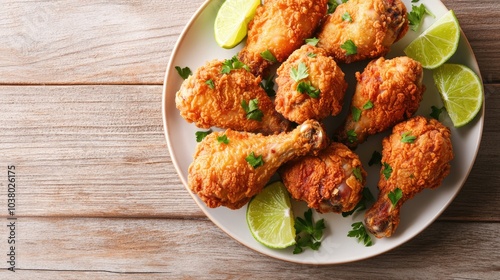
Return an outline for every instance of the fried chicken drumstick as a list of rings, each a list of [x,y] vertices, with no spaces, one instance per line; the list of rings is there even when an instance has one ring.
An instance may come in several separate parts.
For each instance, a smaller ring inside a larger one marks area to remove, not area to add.
[[[384,56],[388,53],[392,44],[402,38],[406,33],[408,29],[407,11],[404,3],[400,0],[351,0],[338,6],[333,14],[328,15],[323,24],[317,37],[319,38],[318,46],[323,48],[338,62],[350,63],[352,62]],[[346,43],[356,47],[356,51],[353,54],[346,51],[353,46],[345,46]]]
[[[338,140],[342,142],[351,148],[355,148],[359,144],[364,142],[368,136],[387,130],[396,124],[411,117],[418,110],[426,86],[422,84],[423,76],[423,69],[420,63],[408,57],[403,56],[390,59],[379,58],[370,62],[362,73],[356,73],[357,84],[352,100],[350,111],[345,122],[339,129],[337,133]]]
[[[338,213],[352,211],[362,197],[362,192],[367,175],[357,155],[351,151],[348,147],[340,143],[332,142],[330,146],[316,155],[307,155],[291,161],[285,164],[279,171],[284,184],[294,199],[302,200],[308,203],[308,207],[314,209],[320,213],[334,212]]]
[[[198,128],[208,128],[212,127],[229,128],[240,131],[256,132],[266,134],[274,134],[289,130],[291,124],[274,109],[274,104],[265,91],[260,87],[261,77],[256,77],[245,69],[233,69],[227,72],[223,72],[223,64],[233,63],[229,60],[224,61],[213,60],[200,67],[183,82],[175,98],[176,106],[179,110],[182,117],[189,122],[194,122]],[[252,111],[244,110],[243,102],[251,108],[256,113],[261,114],[251,117]]]
[[[435,119],[428,120],[422,116],[417,116],[394,127],[391,135],[383,140],[382,162],[381,175],[378,185],[380,191],[376,202],[365,214],[365,224],[367,229],[378,238],[389,237],[395,232],[400,220],[400,210],[405,201],[409,200],[426,188],[433,189],[441,185],[442,181],[450,173],[450,161],[454,158],[450,136],[450,130]],[[389,192],[395,192],[396,188],[401,190],[402,196],[393,207],[389,196]],[[386,172],[390,168],[393,172]]]
[[[266,0],[263,5],[257,8],[254,18],[248,25],[248,33],[245,47],[239,53],[239,59],[250,67],[252,73],[256,75],[264,75],[266,69],[275,62],[264,59],[261,54],[268,51],[274,56],[278,63],[285,61],[292,52],[304,44],[305,39],[311,38],[327,11],[327,0]]]
[[[264,136],[260,134],[233,131],[229,129],[224,132],[215,132],[207,136],[196,148],[193,161],[188,170],[188,187],[203,200],[207,206],[212,208],[220,206],[225,206],[231,209],[239,209],[244,205],[255,195],[260,192],[280,166],[288,161],[311,152],[317,152],[327,146],[328,138],[320,123],[310,120],[296,127],[293,131],[276,135]],[[227,143],[220,143],[217,139],[223,135],[227,137]]]

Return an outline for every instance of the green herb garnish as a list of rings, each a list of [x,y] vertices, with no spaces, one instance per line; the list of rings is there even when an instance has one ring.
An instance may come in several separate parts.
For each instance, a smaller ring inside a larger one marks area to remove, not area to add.
[[[408,19],[411,30],[416,31],[417,31],[420,26],[424,16],[427,14],[433,16],[434,18],[434,15],[426,8],[424,4],[420,4],[419,6],[413,5],[412,6],[412,11],[408,13]]]
[[[366,230],[363,223],[361,222],[357,222],[350,225],[352,226],[352,230],[348,232],[347,236],[349,237],[353,237],[358,239],[358,242],[362,242],[366,247],[372,246],[373,244],[370,236]]]
[[[200,142],[208,135],[213,132],[211,129],[207,131],[199,131],[195,132],[196,140],[196,142]]]
[[[231,72],[230,71],[238,69],[246,69],[244,70],[250,71],[250,68],[245,64],[238,59],[236,55],[230,59],[226,59],[223,63],[222,69],[221,72],[223,74],[228,74]]]
[[[214,89],[215,87],[213,80],[210,79],[206,81],[205,84],[207,84],[210,89]]]
[[[277,61],[276,57],[272,54],[270,50],[267,50],[265,51],[261,53],[260,52],[261,57],[268,61],[272,63],[276,63]]]
[[[371,202],[375,201],[375,199],[373,195],[370,190],[366,187],[364,187],[362,191],[362,197],[360,201],[358,203],[353,210],[346,212],[342,212],[342,216],[345,217],[349,216],[358,211],[362,211],[366,209],[367,209],[367,204]]]
[[[374,105],[373,104],[369,99],[363,106],[363,109],[366,110],[373,108]]]
[[[353,143],[357,141],[358,140],[357,138],[357,134],[354,130],[351,130],[347,131],[347,140],[351,143]]]
[[[316,46],[319,41],[319,39],[315,37],[311,38],[305,39],[306,44],[314,46]]]
[[[274,97],[276,94],[274,87],[275,84],[273,80],[274,80],[274,75],[272,75],[267,78],[263,79],[260,85],[265,91],[269,97]]]
[[[358,108],[353,106],[351,109],[352,113],[352,118],[354,122],[358,122],[361,116],[362,110],[358,109]]]
[[[415,141],[417,137],[412,135],[411,136],[411,131],[407,131],[409,132],[404,132],[401,137],[401,142],[404,143],[414,143],[414,141]]]
[[[186,79],[191,75],[192,75],[192,72],[189,67],[186,67],[182,68],[178,66],[175,66],[175,70],[176,69],[178,74],[185,80]]]
[[[357,54],[357,47],[353,41],[352,40],[347,40],[343,45],[342,43],[341,48],[346,51],[346,55],[350,55]]]
[[[400,188],[396,188],[395,190],[388,193],[388,198],[389,198],[391,202],[393,207],[395,206],[402,197],[402,190]]]
[[[307,247],[311,248],[313,250],[318,250],[321,244],[321,239],[323,235],[323,231],[326,227],[323,219],[321,219],[315,223],[312,218],[312,210],[308,209],[304,214],[304,219],[296,216],[294,225],[296,232],[296,243],[292,254],[297,254],[303,252],[304,248]]]
[[[229,139],[228,139],[226,134],[224,134],[222,135],[217,137],[217,141],[222,144],[229,144]]]
[[[321,90],[317,89],[308,82],[300,82],[297,86],[297,91],[301,93],[305,93],[311,97],[314,98],[319,98],[320,92],[320,91]]]
[[[383,168],[382,172],[386,180],[388,180],[390,177],[393,171],[392,167],[387,163],[385,161],[383,164]]]
[[[431,111],[430,115],[431,117],[437,120],[439,120],[440,115],[445,109],[445,107],[444,106],[440,108],[434,107],[436,106],[431,106],[432,113]]]
[[[369,166],[371,166],[375,164],[380,164],[381,162],[382,156],[380,152],[376,151],[374,151],[368,163]]]
[[[262,155],[257,156],[253,153],[255,152],[251,152],[245,159],[254,169],[258,167],[263,165],[264,163],[263,158],[262,160]]]
[[[290,75],[293,80],[297,82],[298,82],[303,79],[308,77],[309,76],[307,67],[304,62],[300,62],[297,68],[293,68],[293,66],[290,70]]]
[[[251,99],[248,104],[245,100],[242,100],[241,105],[244,110],[246,114],[247,119],[261,121],[263,116],[263,112],[259,109],[258,104],[258,99]]]
[[[342,16],[342,20],[345,21],[351,22],[353,21],[351,15],[347,12],[345,12]]]

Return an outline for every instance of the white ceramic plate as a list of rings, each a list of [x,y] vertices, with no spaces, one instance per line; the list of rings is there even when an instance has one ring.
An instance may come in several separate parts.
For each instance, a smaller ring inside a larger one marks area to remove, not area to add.
[[[300,254],[292,254],[292,248],[277,250],[267,248],[255,241],[248,229],[245,218],[246,206],[236,211],[221,207],[214,209],[207,208],[203,202],[195,195],[191,194],[198,205],[211,220],[230,236],[250,248],[269,256],[293,262],[312,264],[336,264],[364,259],[383,253],[404,243],[418,234],[434,221],[452,201],[463,185],[473,165],[479,146],[483,127],[484,107],[473,122],[464,127],[457,129],[453,127],[445,112],[441,117],[441,121],[451,128],[455,155],[450,174],[437,190],[425,190],[404,205],[401,211],[401,222],[395,234],[389,238],[374,240],[374,245],[366,248],[355,239],[346,236],[353,222],[362,221],[363,212],[344,218],[338,214],[314,214],[315,219],[324,218],[327,226],[321,246],[318,251],[307,250]],[[187,188],[187,172],[196,145],[195,132],[200,130],[192,124],[188,124],[180,115],[175,106],[174,97],[182,82],[174,67],[190,67],[193,71],[208,61],[216,58],[229,59],[240,50],[244,42],[232,50],[221,49],[216,43],[213,36],[213,23],[218,10],[224,0],[214,0],[205,2],[197,11],[183,31],[172,53],[166,72],[163,93],[163,116],[166,139],[172,160],[183,183]],[[356,150],[368,171],[367,185],[375,196],[379,193],[376,186],[379,176],[379,166],[369,167],[367,163],[374,150],[381,151],[381,139],[388,133],[373,136]],[[432,80],[432,73],[426,69],[424,83],[428,86],[417,115],[429,116],[432,105],[442,107],[442,102]],[[460,45],[455,55],[451,58],[450,62],[465,64],[479,74],[478,66],[466,37],[462,34]],[[436,17],[426,16],[420,31],[424,30],[448,10],[439,0],[421,0],[418,4],[423,3]],[[349,102],[353,93],[355,71],[362,71],[367,62],[341,66],[350,85],[345,100]],[[389,57],[404,55],[403,48],[417,36],[416,32],[410,30],[404,38],[392,47]],[[306,206],[301,202],[293,202],[294,214],[302,216]],[[335,127],[346,112],[340,116],[329,120]],[[407,9],[411,10],[411,0],[404,0]],[[349,108],[348,103],[343,108]]]

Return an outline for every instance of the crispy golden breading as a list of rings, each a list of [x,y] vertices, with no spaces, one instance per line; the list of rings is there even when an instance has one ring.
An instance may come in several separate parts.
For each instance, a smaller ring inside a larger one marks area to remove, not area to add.
[[[284,184],[294,199],[306,201],[309,207],[314,209],[320,213],[333,212],[338,213],[352,211],[361,199],[364,186],[367,174],[363,168],[358,156],[346,146],[340,143],[332,142],[327,149],[321,151],[317,156],[311,155],[307,155],[286,163],[279,171]]]
[[[254,17],[248,26],[248,32],[246,44],[239,54],[239,59],[249,66],[255,75],[262,75],[269,66],[274,63],[264,59],[260,54],[268,50],[271,52],[279,63],[285,61],[292,52],[304,44],[305,39],[311,38],[325,15],[327,10],[327,0],[266,0],[263,5],[258,8]]]
[[[196,70],[193,75],[186,79],[182,84],[175,98],[176,106],[180,111],[181,116],[189,122],[194,122],[199,128],[209,128],[213,126],[221,128],[229,128],[240,131],[257,132],[265,134],[273,134],[289,130],[291,124],[281,116],[274,108],[274,104],[267,94],[260,86],[261,79],[243,69],[236,69],[227,74],[221,74],[223,61],[213,60]],[[254,99],[258,99],[258,109],[263,112],[262,120],[248,119],[247,114],[242,105],[243,100],[248,104]],[[208,85],[206,81],[212,81],[213,86]]]
[[[318,46],[323,48],[338,62],[350,63],[356,61],[375,58],[386,55],[389,51],[392,44],[402,38],[406,33],[408,29],[407,10],[403,2],[399,0],[351,0],[338,6],[333,14],[328,15],[324,22],[318,35],[317,36],[319,40]],[[357,48],[357,53],[348,55],[346,50],[341,47],[350,39]]]
[[[398,226],[400,219],[400,209],[404,202],[412,198],[426,188],[433,189],[441,185],[442,181],[450,173],[450,161],[454,158],[451,140],[450,130],[435,119],[428,120],[420,115],[395,126],[390,136],[386,137],[383,141],[382,161],[385,165],[381,167],[380,179],[378,185],[380,191],[376,202],[365,214],[365,223],[368,230],[378,238],[391,236]],[[402,197],[394,207],[388,196],[389,192],[393,192],[397,188],[401,189]],[[401,140],[404,136],[408,137],[412,136],[416,138],[408,143]],[[392,171],[387,179],[383,172],[390,167]]]
[[[188,170],[188,187],[203,200],[207,206],[212,208],[220,206],[225,206],[231,209],[237,209],[242,207],[255,195],[260,192],[280,166],[288,161],[311,152],[316,152],[327,147],[328,137],[319,122],[311,120],[299,126],[290,132],[267,136],[257,134],[228,130],[224,132],[215,132],[207,136],[196,148],[193,161]],[[255,157],[262,157],[263,165],[254,167],[246,160],[251,153]],[[228,144],[220,143],[216,138],[225,134],[228,140]]]
[[[370,62],[362,73],[356,73],[357,85],[352,101],[349,113],[344,125],[341,126],[337,132],[337,139],[352,148],[365,141],[368,136],[387,130],[396,124],[411,117],[417,110],[422,99],[426,87],[422,84],[423,76],[423,69],[420,63],[408,57],[397,57],[393,59],[388,59],[380,58]]]
[[[276,110],[289,120],[297,123],[301,123],[309,119],[321,120],[330,115],[334,116],[340,113],[342,109],[344,96],[347,87],[347,83],[344,78],[344,74],[340,68],[332,58],[327,56],[323,49],[306,44],[299,49],[293,52],[287,60],[278,68],[276,82],[278,88],[275,101],[275,106]],[[306,93],[302,93],[298,91],[299,82],[307,82],[316,89],[320,91],[317,98],[311,97]],[[297,70],[302,62],[307,67],[308,77],[299,81],[295,81],[291,75],[292,68]]]

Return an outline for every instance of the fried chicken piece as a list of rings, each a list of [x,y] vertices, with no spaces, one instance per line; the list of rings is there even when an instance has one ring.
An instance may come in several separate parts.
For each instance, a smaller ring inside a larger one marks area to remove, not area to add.
[[[388,59],[380,58],[370,62],[362,73],[356,72],[357,85],[352,100],[350,111],[345,122],[339,129],[337,133],[338,140],[353,148],[365,141],[368,136],[387,130],[396,124],[411,117],[416,112],[423,97],[425,86],[422,82],[423,78],[423,69],[420,63],[408,57],[397,57],[393,59]]]
[[[212,208],[220,206],[225,206],[231,209],[239,209],[244,205],[255,195],[261,191],[282,164],[297,157],[323,149],[327,146],[328,138],[320,123],[310,120],[298,126],[290,132],[267,136],[244,132],[239,132],[228,129],[224,132],[215,132],[207,136],[196,148],[193,161],[188,170],[188,187],[203,200],[207,206]],[[228,144],[221,143],[216,139],[223,135],[227,136]],[[256,164],[251,164],[252,158],[258,159],[261,157],[262,165]]]
[[[357,61],[385,56],[389,51],[392,44],[402,38],[406,33],[408,29],[407,10],[403,2],[399,0],[350,0],[336,8],[335,12],[327,16],[317,36],[319,40],[318,46],[323,48],[338,62],[351,63]],[[344,45],[350,39],[358,50],[353,54],[348,54]]]
[[[306,44],[299,49],[293,52],[289,57],[277,70],[277,75],[276,82],[278,89],[276,94],[275,105],[276,110],[289,120],[298,123],[302,123],[309,119],[321,120],[330,115],[335,116],[341,112],[343,103],[344,95],[347,88],[347,83],[344,78],[344,74],[333,59],[327,55],[323,49]],[[302,65],[307,71],[307,77],[297,81],[291,76],[292,69],[299,72]],[[300,88],[300,84],[314,87],[309,89],[309,92],[299,92]]]
[[[346,146],[340,143],[332,142],[327,149],[321,151],[318,155],[308,155],[296,159],[285,164],[279,171],[284,184],[294,199],[302,200],[308,203],[308,207],[314,209],[320,213],[334,212],[338,213],[352,211],[361,199],[363,190],[367,175],[358,156]]]
[[[428,120],[422,116],[418,116],[394,126],[392,134],[383,140],[382,162],[381,175],[378,185],[380,191],[376,202],[365,214],[365,220],[366,228],[378,238],[391,236],[395,231],[400,221],[400,209],[404,202],[412,198],[426,188],[433,189],[441,185],[442,181],[450,173],[450,161],[454,158],[450,136],[450,130],[438,121],[433,119]],[[398,188],[402,191],[402,198],[393,206],[388,194]],[[382,173],[392,167],[392,172]]]
[[[256,75],[263,75],[266,69],[275,62],[268,61],[261,56],[261,53],[268,51],[276,58],[277,62],[284,62],[292,52],[304,44],[305,40],[313,35],[327,11],[327,0],[266,0],[262,6],[258,7],[253,20],[249,22],[247,39],[245,47],[239,53],[239,59],[249,66],[252,72]]]
[[[274,105],[271,99],[260,85],[261,79],[244,69],[234,69],[226,74],[222,74],[223,61],[213,60],[198,69],[184,81],[176,95],[175,101],[182,117],[189,122],[194,122],[199,128],[209,128],[213,126],[221,128],[229,128],[240,131],[256,132],[266,134],[274,134],[290,130],[290,122],[286,120],[274,109]],[[243,102],[250,107],[248,112],[244,109]]]

